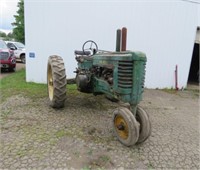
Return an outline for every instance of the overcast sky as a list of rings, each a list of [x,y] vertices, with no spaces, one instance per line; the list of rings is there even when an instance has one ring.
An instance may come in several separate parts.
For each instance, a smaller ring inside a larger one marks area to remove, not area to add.
[[[17,5],[19,0],[0,0],[0,30],[6,32],[6,33],[10,32],[13,28],[14,27],[10,24],[12,23],[16,20],[15,19],[13,15],[16,15],[16,12],[18,9]]]

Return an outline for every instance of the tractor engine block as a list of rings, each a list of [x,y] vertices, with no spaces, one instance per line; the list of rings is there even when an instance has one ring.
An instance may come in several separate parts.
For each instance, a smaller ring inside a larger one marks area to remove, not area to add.
[[[113,69],[111,68],[106,67],[94,66],[93,69],[94,70],[93,75],[100,79],[101,79],[109,83],[109,85],[112,85],[113,83]]]
[[[79,91],[88,93],[92,93],[92,85],[91,79],[95,77],[105,81],[110,85],[114,84],[113,83],[113,70],[112,68],[96,66],[93,66],[92,68],[88,70],[84,69],[77,69],[76,74],[77,72],[76,79],[76,83]]]
[[[76,82],[78,90],[82,92],[90,93],[92,92],[91,83],[91,72],[88,70],[78,70],[76,71],[77,73],[76,78]]]

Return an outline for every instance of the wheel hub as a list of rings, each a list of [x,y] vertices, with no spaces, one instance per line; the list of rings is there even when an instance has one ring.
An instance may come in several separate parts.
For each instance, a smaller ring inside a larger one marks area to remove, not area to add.
[[[118,130],[125,130],[125,128],[123,124],[121,124],[117,126]]]
[[[54,91],[53,84],[52,72],[51,67],[48,72],[48,88],[49,96],[50,100],[53,100],[53,95]]]
[[[117,115],[115,119],[115,122],[114,123],[117,130],[117,132],[121,138],[126,139],[128,138],[129,130],[128,131],[128,126],[126,122],[122,116],[121,115]]]

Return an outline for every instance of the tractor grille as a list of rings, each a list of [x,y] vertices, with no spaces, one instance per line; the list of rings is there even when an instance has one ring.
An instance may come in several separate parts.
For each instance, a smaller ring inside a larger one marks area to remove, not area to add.
[[[123,88],[132,88],[133,80],[133,63],[130,61],[119,61],[118,70],[118,87]]]
[[[0,52],[0,60],[7,60],[9,57],[9,53],[7,52]]]
[[[141,78],[142,82],[141,80],[141,86],[143,90],[144,86],[145,80],[146,66],[146,63],[143,63],[143,67],[142,76],[142,80]]]

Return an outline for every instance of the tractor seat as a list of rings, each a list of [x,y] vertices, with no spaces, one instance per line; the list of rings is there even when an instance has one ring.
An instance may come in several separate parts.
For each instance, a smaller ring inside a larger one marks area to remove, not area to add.
[[[90,51],[84,51],[86,52],[82,51],[76,50],[73,52],[77,55],[87,55],[87,56],[91,54]]]

